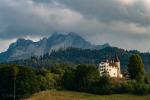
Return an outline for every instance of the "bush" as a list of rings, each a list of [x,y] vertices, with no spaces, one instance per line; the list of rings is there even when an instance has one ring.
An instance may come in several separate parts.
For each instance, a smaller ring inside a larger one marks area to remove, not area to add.
[[[135,84],[133,92],[134,94],[141,95],[148,94],[149,90],[149,85],[142,83],[144,84],[140,84],[138,83],[136,84]]]
[[[12,70],[13,70],[12,67],[7,67],[9,66],[5,67],[1,67],[0,70],[0,96],[1,98],[0,99],[3,100],[8,100],[12,98],[13,98],[13,91],[14,87],[13,89],[14,84],[12,83],[14,83]]]
[[[150,94],[150,84],[148,85],[149,87],[149,91],[148,91]]]
[[[17,99],[28,96],[34,93],[39,91],[39,87],[38,86],[36,77],[35,70],[31,68],[19,66],[11,65],[13,66],[1,67],[0,70],[0,94],[1,100],[11,100],[14,96],[14,90],[15,88],[15,93],[16,99]],[[14,70],[17,69],[18,71]],[[14,76],[15,74],[15,78]]]
[[[16,83],[16,94],[18,98],[29,96],[34,93],[40,91],[39,85],[38,82],[36,75],[36,73],[34,69],[28,67],[24,67],[20,66],[17,68],[19,68],[19,72],[17,76]]]
[[[97,93],[102,94],[111,94],[112,92],[111,86],[112,86],[110,77],[108,76],[102,76],[101,78],[100,76],[99,85],[99,91],[98,89],[99,92]]]
[[[133,86],[137,83],[134,81],[128,81],[126,82],[127,81],[121,83],[119,89],[118,87],[118,92],[116,93],[131,93],[134,89],[134,87]]]
[[[54,75],[51,73],[47,73],[45,76],[39,75],[37,77],[38,82],[37,83],[39,86],[41,91],[49,89],[51,89],[55,88],[56,80],[55,82]]]
[[[149,90],[149,85],[144,83],[140,83],[132,80],[133,81],[129,81],[122,83],[120,88],[118,89],[122,92],[120,93],[131,93],[135,94],[140,95],[148,94]]]
[[[75,81],[75,71],[73,70],[69,70],[67,71],[66,71],[63,77],[63,82],[64,88],[71,90],[75,90],[76,89],[75,86],[76,88]]]
[[[76,85],[77,89],[77,90],[82,91],[90,91],[92,87],[98,83],[99,79],[99,74],[98,69],[94,66],[90,66],[92,65],[88,66],[90,65],[81,65],[77,66],[77,68],[75,72],[75,82],[77,83],[73,83]]]

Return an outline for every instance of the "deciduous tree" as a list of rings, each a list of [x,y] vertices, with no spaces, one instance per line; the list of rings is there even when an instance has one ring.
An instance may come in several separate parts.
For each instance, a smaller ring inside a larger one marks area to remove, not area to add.
[[[130,73],[130,78],[133,79],[137,80],[139,82],[143,82],[145,77],[144,65],[142,60],[140,56],[141,55],[135,54],[131,56],[129,60],[128,69],[129,75]]]

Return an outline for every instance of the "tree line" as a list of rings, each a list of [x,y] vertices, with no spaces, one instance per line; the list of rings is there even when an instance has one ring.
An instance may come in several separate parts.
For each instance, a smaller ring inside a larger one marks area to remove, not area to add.
[[[26,66],[23,66],[11,64],[6,64],[0,65],[0,99],[3,100],[10,100],[14,98],[16,100],[27,97],[34,93],[41,91],[52,89],[56,89],[60,90],[64,89],[68,90],[79,91],[87,92],[97,94],[107,94],[124,93],[145,94],[146,94],[150,93],[150,85],[147,78],[146,73],[144,69],[144,65],[142,60],[140,56],[136,54],[137,55],[132,55],[129,60],[128,66],[127,69],[130,77],[129,81],[124,78],[120,79],[118,78],[112,78],[107,75],[100,77],[99,72],[97,66],[93,65],[85,64],[75,65],[77,66],[73,67],[67,64],[56,64],[48,68],[41,67],[40,69]]]
[[[129,57],[134,54],[139,54],[142,58],[144,62],[145,68],[147,72],[150,72],[150,66],[149,68],[150,62],[150,54],[148,53],[140,53],[140,52],[135,50],[131,51],[129,51],[113,47],[109,47],[99,50],[82,49],[74,48],[68,48],[64,50],[52,51],[51,54],[46,54],[40,57],[32,57],[28,59],[24,60],[21,60],[10,62],[9,63],[22,65],[27,66],[35,67],[36,68],[45,67],[49,67],[53,66],[53,65],[58,63],[59,64],[64,64],[64,63],[77,65],[78,64],[99,64],[99,62],[105,59],[112,59],[115,55],[116,53],[119,57],[121,62],[121,69],[125,70],[128,63]]]

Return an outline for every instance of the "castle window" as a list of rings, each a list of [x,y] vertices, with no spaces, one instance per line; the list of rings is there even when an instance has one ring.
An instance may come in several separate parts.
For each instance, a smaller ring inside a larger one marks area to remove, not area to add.
[[[114,74],[115,76],[115,73]]]

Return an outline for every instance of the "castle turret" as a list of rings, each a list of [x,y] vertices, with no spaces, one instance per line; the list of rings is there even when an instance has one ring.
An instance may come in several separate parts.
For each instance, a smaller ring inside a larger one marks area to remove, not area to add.
[[[116,57],[115,55],[114,62],[117,68],[118,67],[120,71],[120,61],[117,55]]]
[[[120,62],[120,61],[117,55],[116,55],[114,59],[114,62]]]
[[[123,77],[121,76],[120,67],[120,61],[117,55],[116,55],[114,59],[114,62],[117,68],[118,68],[117,75],[119,77]]]

